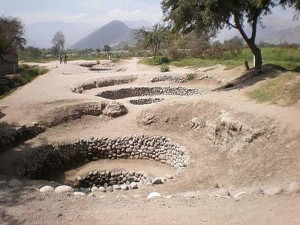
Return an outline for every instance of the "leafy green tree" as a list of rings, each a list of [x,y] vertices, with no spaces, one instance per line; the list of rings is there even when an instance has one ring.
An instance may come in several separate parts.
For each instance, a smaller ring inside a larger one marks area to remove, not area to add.
[[[238,30],[255,56],[255,68],[260,70],[262,66],[262,60],[261,51],[257,45],[256,42],[257,27],[262,21],[263,16],[271,13],[272,9],[277,6],[286,6],[295,7],[298,11],[300,8],[300,0],[221,0],[162,0],[162,7],[165,18],[165,20],[170,22],[176,30],[183,32],[188,32],[195,30],[208,34],[213,34],[225,27],[233,28]],[[246,33],[244,27],[246,21],[251,27],[252,31],[250,37]]]
[[[21,21],[17,18],[11,17],[0,17],[0,61],[1,63],[5,63],[4,55],[6,54],[9,48],[13,48],[18,51],[23,49],[26,43],[26,41],[23,37],[24,33],[24,26]]]
[[[105,45],[104,47],[104,51],[107,52],[107,53],[111,51],[111,47],[109,45]]]
[[[155,58],[160,50],[161,50],[162,46],[164,46],[169,37],[170,33],[169,33],[167,28],[162,24],[157,23],[152,27],[148,28],[141,28],[134,31],[134,35],[137,40],[138,46],[141,48],[145,49],[149,49],[151,50],[154,57]]]
[[[54,55],[58,55],[59,54],[64,50],[65,40],[65,36],[63,32],[61,31],[57,31],[52,40],[53,48],[52,46],[52,51]]]

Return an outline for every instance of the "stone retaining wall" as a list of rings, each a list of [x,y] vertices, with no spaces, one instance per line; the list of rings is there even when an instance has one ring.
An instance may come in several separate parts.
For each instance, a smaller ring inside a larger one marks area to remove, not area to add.
[[[105,87],[117,85],[131,83],[133,82],[138,78],[134,77],[125,77],[127,78],[123,78],[112,80],[100,80],[91,82],[84,84],[81,85],[73,89],[72,91],[76,93],[83,93],[83,91],[88,90],[92,90],[90,89]]]
[[[117,99],[122,99],[132,97],[143,96],[164,95],[173,95],[186,96],[199,95],[205,93],[205,89],[192,89],[180,87],[136,87],[134,88],[125,88],[117,90],[100,92],[97,96],[108,99],[116,100]]]
[[[169,81],[177,83],[184,83],[188,82],[188,81],[187,77],[173,76],[156,76],[158,77],[154,77],[151,81],[153,83],[160,82]]]
[[[37,123],[29,126],[24,125],[19,127],[14,127],[7,124],[1,124],[0,127],[0,145],[1,149],[6,146],[8,146],[13,145],[22,141],[30,139],[45,131],[45,127]]]
[[[163,98],[149,98],[145,99],[140,99],[130,100],[129,102],[134,105],[140,105],[151,104],[160,102],[166,100]]]
[[[50,175],[50,174],[59,170],[66,169],[82,164],[101,159],[134,159],[153,160],[170,165],[179,170],[187,166],[188,157],[183,148],[178,144],[173,142],[168,138],[161,136],[150,137],[144,136],[133,137],[115,138],[111,139],[107,138],[92,138],[88,140],[78,140],[72,143],[64,144],[43,146],[29,150],[23,157],[16,161],[17,169],[19,175],[31,178],[43,179]]]

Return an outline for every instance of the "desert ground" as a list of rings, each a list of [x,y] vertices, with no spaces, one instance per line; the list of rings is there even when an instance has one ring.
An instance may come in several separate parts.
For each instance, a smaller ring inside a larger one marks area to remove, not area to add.
[[[269,103],[259,104],[247,97],[245,93],[284,73],[271,68],[259,76],[248,76],[243,67],[228,70],[222,65],[199,69],[171,67],[171,72],[161,73],[158,68],[139,64],[139,59],[134,58],[113,63],[102,59],[98,64],[93,61],[72,61],[65,65],[54,62],[38,64],[50,68],[50,72],[39,77],[29,84],[18,89],[9,96],[0,101],[0,122],[7,124],[6,131],[15,130],[21,127],[42,127],[31,137],[11,138],[11,145],[4,147],[0,146],[0,224],[296,224],[300,224],[300,103],[287,107],[283,107]],[[116,156],[103,159],[94,158],[77,166],[63,169],[47,174],[47,169],[43,170],[42,179],[36,179],[29,176],[19,177],[19,163],[32,162],[35,158],[29,154],[32,150],[42,146],[51,145],[59,146],[79,140],[87,140],[91,138],[105,138],[109,139],[142,136],[151,137],[163,136],[180,146],[184,155],[185,163],[180,162],[172,166],[162,158],[132,158],[120,159]],[[137,183],[137,189],[84,193],[79,189],[80,194],[74,196],[74,190],[58,194],[53,191],[43,192],[39,189],[46,185],[54,188],[64,184],[73,185],[78,177],[84,177],[92,171],[141,171],[153,178],[162,178],[162,184],[148,185],[142,182]],[[196,78],[190,81],[185,78],[190,73],[196,74]],[[160,193],[160,197],[148,198],[152,192]],[[235,85],[229,88],[224,88],[229,82]],[[13,179],[18,179],[21,183],[9,182]]]

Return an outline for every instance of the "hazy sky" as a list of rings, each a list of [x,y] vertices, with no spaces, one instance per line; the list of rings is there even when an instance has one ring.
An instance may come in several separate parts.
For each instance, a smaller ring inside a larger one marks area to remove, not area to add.
[[[49,21],[80,22],[103,24],[115,19],[122,20],[139,20],[143,19],[148,21],[154,23],[160,20],[162,16],[160,5],[160,0],[0,0],[0,15],[18,16],[27,24],[36,22]]]
[[[93,23],[101,25],[116,19],[119,20],[139,20],[143,19],[153,23],[159,21],[162,17],[160,5],[161,0],[0,0],[0,15],[20,17],[26,24],[37,22],[53,21],[74,22],[82,22]],[[275,25],[281,28],[286,28],[300,24],[300,20],[294,22],[292,19],[294,11],[293,9],[283,10],[280,8],[274,10],[274,14],[267,17],[264,21],[265,25]]]

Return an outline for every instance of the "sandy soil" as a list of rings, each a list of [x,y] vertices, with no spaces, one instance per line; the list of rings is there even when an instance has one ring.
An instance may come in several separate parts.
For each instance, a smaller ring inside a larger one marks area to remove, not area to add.
[[[127,106],[128,115],[112,119],[89,116],[50,128],[35,138],[0,154],[0,173],[9,177],[13,174],[12,162],[24,149],[49,143],[66,142],[81,138],[126,136],[146,134],[151,135],[165,135],[182,144],[190,156],[189,166],[181,173],[176,174],[175,179],[160,186],[142,188],[133,192],[117,192],[93,198],[50,195],[41,194],[34,189],[46,182],[42,181],[22,180],[30,186],[21,190],[0,188],[0,221],[6,224],[159,224],[299,224],[300,195],[292,196],[283,194],[271,197],[245,194],[240,200],[217,198],[212,196],[216,185],[228,189],[232,193],[246,192],[253,187],[286,187],[291,182],[300,180],[300,121],[300,104],[285,108],[268,104],[257,104],[246,97],[244,92],[262,84],[266,79],[259,79],[254,82],[246,83],[235,89],[219,91],[211,91],[201,96],[180,97],[176,96],[163,96],[166,100],[156,104],[139,106],[130,104],[128,99],[117,100]],[[159,69],[138,64],[138,59],[120,61],[115,64],[105,61],[95,67],[110,69],[99,72],[92,72],[78,65],[88,62],[80,61],[71,62],[67,65],[60,65],[56,62],[41,64],[51,69],[49,73],[36,79],[31,83],[19,89],[10,96],[0,101],[0,111],[5,115],[0,121],[22,125],[43,120],[53,109],[72,103],[108,101],[94,95],[101,91],[118,89],[124,87],[149,86],[180,86],[192,88],[203,88],[213,90],[242,75],[245,71],[241,68],[227,70],[222,66],[198,69],[184,68],[171,68],[171,72],[164,74],[160,73]],[[269,137],[265,136],[244,147],[237,140],[217,146],[206,138],[207,129],[192,130],[188,123],[195,117],[209,121],[215,121],[225,110],[237,121],[254,129],[267,129],[275,125],[275,132]],[[94,162],[74,170],[66,171],[58,176],[56,181],[68,180],[94,169],[116,169],[121,168],[142,170],[154,175],[175,174],[173,169],[157,163],[134,160],[132,161],[108,161]],[[71,91],[75,86],[101,79],[111,79],[136,75],[137,80],[132,83],[93,89],[79,94]],[[194,81],[183,84],[168,82],[150,83],[151,78],[161,75],[183,76],[193,72],[200,76],[206,74],[213,75],[212,79]],[[163,196],[174,195],[171,199],[146,200],[147,195],[153,191],[159,191]],[[149,125],[142,124],[141,119],[145,113],[155,115],[156,121]],[[238,151],[231,151],[236,147]]]

